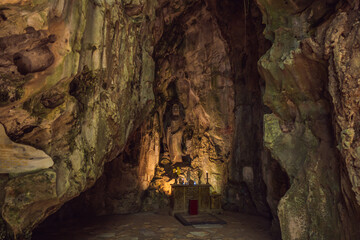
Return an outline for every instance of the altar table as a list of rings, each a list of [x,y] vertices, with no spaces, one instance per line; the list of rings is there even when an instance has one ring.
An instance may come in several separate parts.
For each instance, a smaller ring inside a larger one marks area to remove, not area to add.
[[[199,212],[211,212],[211,203],[210,190],[211,184],[188,185],[175,184],[171,185],[171,186],[171,210],[170,214],[173,215],[177,213],[183,213],[188,212],[189,208],[189,200],[198,200],[198,208]]]

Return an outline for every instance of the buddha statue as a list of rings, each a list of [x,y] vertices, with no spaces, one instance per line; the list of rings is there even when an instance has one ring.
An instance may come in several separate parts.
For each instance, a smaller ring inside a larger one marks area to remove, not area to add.
[[[179,104],[176,103],[172,105],[171,119],[170,124],[167,128],[166,131],[166,144],[167,144],[171,162],[174,164],[178,162],[182,162],[182,146],[181,148],[182,137],[184,129],[184,123],[182,118],[180,114],[180,108]]]

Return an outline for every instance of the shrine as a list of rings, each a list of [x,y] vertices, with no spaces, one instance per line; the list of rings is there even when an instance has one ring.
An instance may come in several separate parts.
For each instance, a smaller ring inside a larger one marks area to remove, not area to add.
[[[210,184],[189,185],[173,184],[171,190],[171,214],[173,215],[177,213],[183,213],[188,211],[189,207],[189,200],[198,200],[198,211],[210,212]]]

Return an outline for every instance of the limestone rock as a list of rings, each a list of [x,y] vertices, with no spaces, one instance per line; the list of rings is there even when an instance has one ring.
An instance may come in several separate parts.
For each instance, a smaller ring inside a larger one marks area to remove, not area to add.
[[[6,134],[4,127],[0,123],[0,153],[1,151],[0,160],[0,174],[9,173],[22,173],[27,172],[44,169],[52,167],[54,163],[51,157],[41,150],[23,144],[19,144],[12,142]]]
[[[92,186],[103,172],[105,162],[115,159],[124,148],[128,139],[148,115],[154,103],[154,95],[151,87],[154,80],[153,40],[152,31],[154,23],[156,2],[152,1],[137,2],[131,3],[137,6],[142,6],[141,10],[128,8],[126,13],[122,2],[108,1],[1,1],[0,6],[0,20],[2,26],[0,32],[0,121],[12,141],[26,145],[24,149],[38,149],[35,156],[46,156],[48,160],[34,165],[27,169],[19,168],[19,173],[0,190],[8,189],[5,198],[2,217],[7,223],[7,233],[16,239],[26,238],[34,227],[66,202]],[[29,175],[28,170],[43,169],[51,166],[54,177],[48,187],[49,194],[42,194],[46,181],[37,184],[42,178],[44,170],[33,172]],[[30,191],[40,192],[24,207],[13,199],[20,199]],[[32,188],[28,178],[33,178],[34,182]],[[130,199],[138,194],[129,194]],[[21,214],[18,223],[15,218]],[[15,184],[20,184],[14,192]],[[4,168],[2,159],[0,168]],[[148,179],[155,174],[149,174]],[[37,162],[33,160],[25,162]]]
[[[140,209],[148,210],[166,207],[169,203],[168,196],[171,190],[171,184],[175,183],[176,175],[172,169],[181,169],[181,177],[187,182],[189,178],[197,182],[205,183],[205,171],[209,172],[210,180],[217,192],[221,192],[226,180],[225,171],[226,164],[230,159],[230,151],[232,138],[233,98],[232,81],[229,76],[230,66],[227,56],[226,44],[221,37],[216,21],[206,9],[206,4],[195,1],[183,2],[160,5],[166,14],[157,16],[162,22],[166,32],[159,40],[155,47],[158,51],[154,60],[157,65],[165,67],[158,73],[151,73],[157,76],[155,93],[159,96],[165,96],[156,100],[156,108],[152,111],[152,115],[130,136],[122,153],[118,152],[116,158],[105,167],[104,175],[94,187],[72,203],[67,204],[66,208],[76,211],[76,207],[83,201],[85,206],[98,214],[134,212]],[[89,94],[92,94],[94,82],[99,81],[91,74],[84,71],[84,75],[77,76],[70,85],[70,94],[80,101],[86,103]],[[169,39],[169,35],[187,43],[176,53],[169,55],[167,51],[175,47]],[[210,45],[213,49],[208,54],[206,46]],[[196,35],[197,30],[206,36]],[[186,34],[176,35],[184,30]],[[197,18],[199,22],[192,24]],[[208,69],[205,74],[202,69]],[[213,76],[214,82],[209,81]],[[183,27],[179,22],[185,23]],[[197,16],[191,16],[195,12]],[[178,77],[176,81],[173,76]],[[206,27],[210,24],[211,28]]]
[[[32,1],[6,0],[0,3],[0,148],[7,153],[0,156],[0,238],[27,239],[33,228],[65,203],[59,215],[109,214],[153,210],[168,206],[170,189],[176,178],[204,183],[207,171],[214,190],[223,195],[225,206],[232,210],[246,211],[273,217],[273,229],[280,228],[282,239],[359,239],[360,202],[359,87],[358,1],[332,0],[261,0],[253,1],[207,0],[203,1],[135,0],[113,1],[84,0]],[[204,237],[203,233],[194,233],[188,237]]]
[[[338,13],[334,19],[326,32],[325,47],[325,55],[329,60],[329,90],[334,106],[335,127],[338,145],[337,146],[343,156],[352,186],[355,193],[358,204],[360,204],[360,174],[359,170],[360,162],[360,157],[359,153],[360,147],[359,133],[360,109],[359,101],[360,91],[359,85],[360,53],[358,40],[360,36],[357,29],[359,29],[359,19],[355,12],[351,11]],[[342,34],[347,37],[341,37]]]
[[[265,104],[271,108],[273,114],[265,115],[264,120],[265,132],[264,137],[265,145],[270,151],[272,156],[281,166],[290,178],[290,188],[279,202],[278,215],[280,222],[282,239],[347,239],[358,238],[358,233],[354,224],[358,218],[358,207],[354,206],[352,194],[348,190],[348,177],[343,174],[341,159],[337,155],[333,140],[331,113],[334,112],[338,119],[345,119],[337,114],[340,109],[338,93],[346,90],[345,88],[339,91],[339,82],[334,71],[333,49],[337,49],[338,37],[347,25],[339,23],[345,21],[347,14],[341,11],[352,12],[351,7],[345,4],[340,11],[341,2],[336,7],[337,1],[328,2],[324,1],[300,1],[295,5],[299,12],[295,15],[290,6],[281,1],[258,1],[266,27],[266,35],[273,43],[272,47],[259,61],[259,70],[265,81],[266,87],[263,99]],[[353,141],[354,131],[345,124],[341,135],[337,120],[334,128],[342,142],[343,153],[347,152]],[[330,12],[339,10],[335,21],[328,17]],[[332,95],[334,102],[326,97],[329,92]],[[346,53],[346,49],[341,49],[339,57]],[[356,212],[348,215],[346,208]],[[329,75],[330,87],[326,89]],[[335,69],[342,69],[339,64]],[[329,54],[331,59],[328,63]],[[331,110],[334,105],[335,109]]]
[[[56,191],[56,172],[52,170],[42,170],[42,171],[22,177],[12,179],[6,184],[5,191],[5,200],[2,209],[2,216],[7,223],[11,226],[11,229],[15,237],[19,235],[25,236],[30,234],[36,223],[35,219],[41,219],[46,217],[55,211],[57,209],[47,210],[52,206],[59,203]]]

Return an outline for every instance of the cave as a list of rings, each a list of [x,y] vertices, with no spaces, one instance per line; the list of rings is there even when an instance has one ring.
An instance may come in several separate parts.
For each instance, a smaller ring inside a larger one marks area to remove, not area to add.
[[[214,239],[353,240],[360,239],[358,224],[360,220],[360,61],[359,0],[87,0],[79,1],[65,0],[51,1],[3,0],[0,7],[0,240],[87,239]],[[182,225],[180,216],[211,217],[216,223]]]

